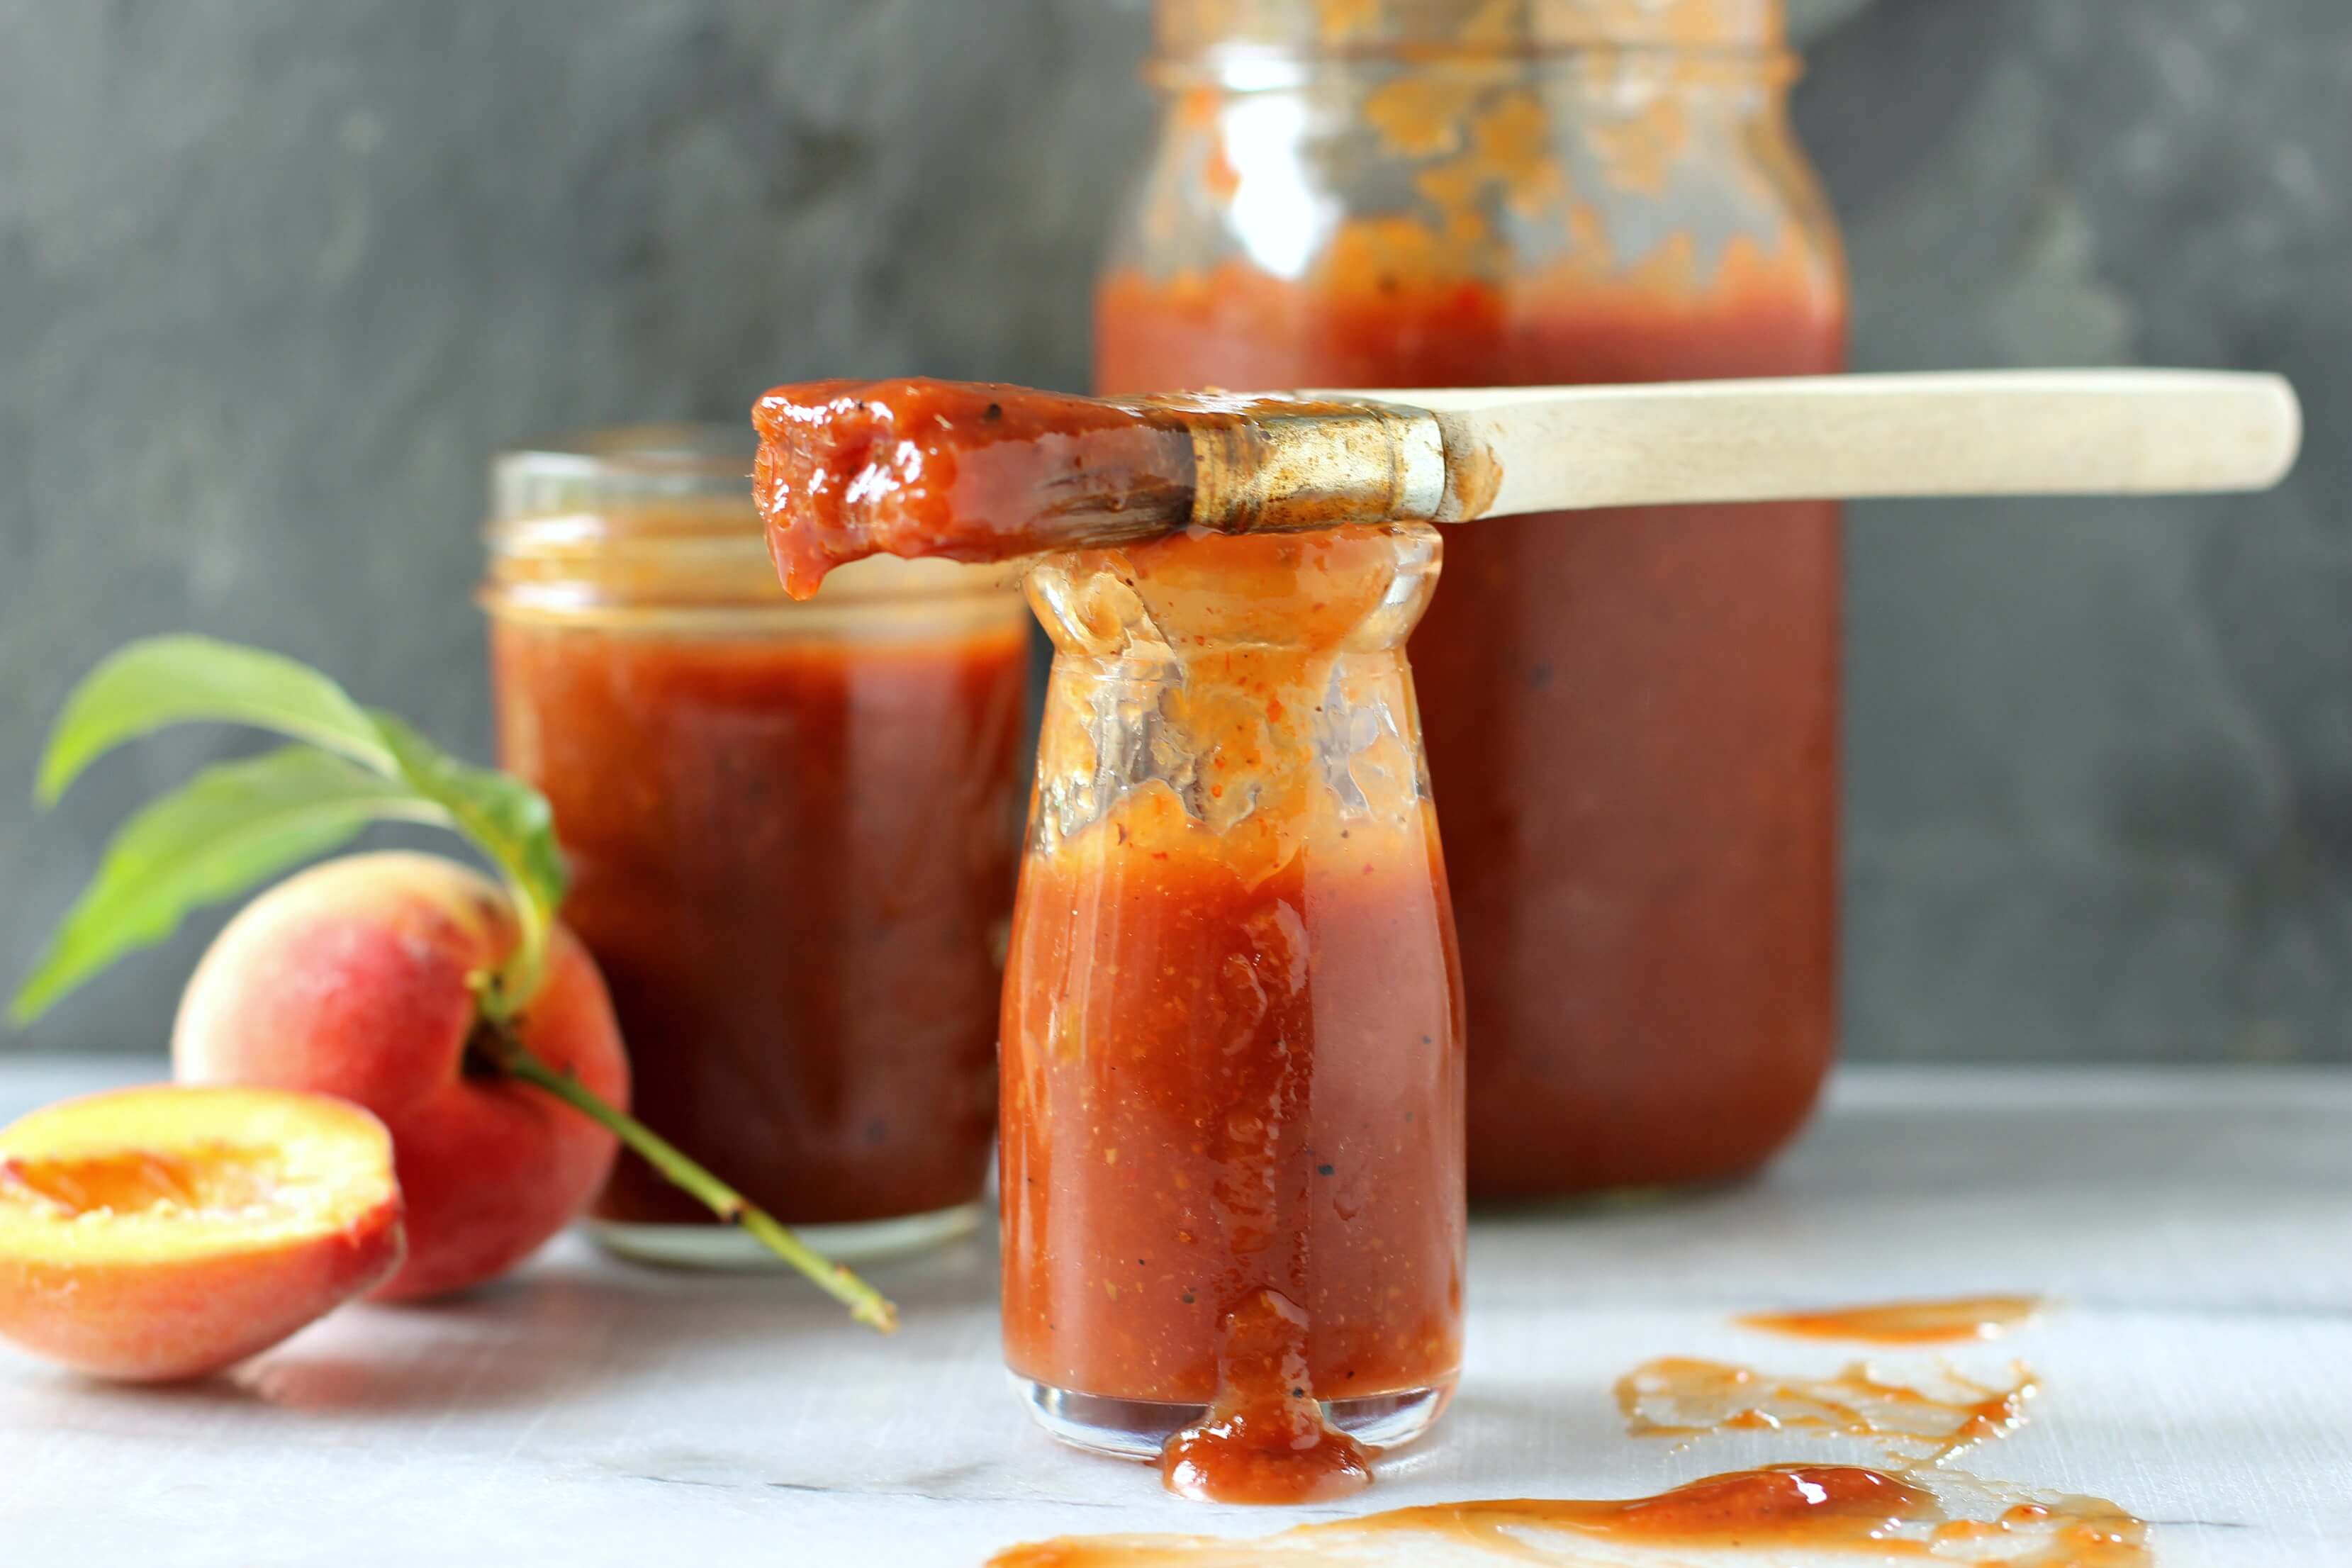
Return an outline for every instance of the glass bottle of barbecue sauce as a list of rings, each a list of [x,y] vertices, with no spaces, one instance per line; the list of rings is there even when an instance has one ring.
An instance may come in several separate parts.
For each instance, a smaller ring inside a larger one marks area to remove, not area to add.
[[[837,1257],[898,1251],[966,1232],[977,1223],[993,1128],[999,961],[1013,885],[1029,615],[1004,575],[939,561],[874,561],[842,570],[807,604],[784,597],[751,494],[749,432],[732,426],[607,430],[572,445],[503,454],[495,468],[487,604],[501,761],[547,794],[574,879],[562,912],[600,962],[632,1057],[637,1114],[751,1198]],[[597,1237],[614,1249],[660,1262],[765,1267],[770,1257],[625,1152],[593,1214]]]
[[[1166,102],[1157,152],[1115,244],[1097,295],[1097,380],[1104,392],[1624,382],[1828,372],[1841,368],[1846,301],[1835,228],[1784,113],[1793,69],[1778,0],[1160,0],[1154,76]],[[1661,508],[1480,521],[1448,534],[1445,582],[1412,645],[1454,879],[1469,1007],[1469,1181],[1474,1196],[1509,1198],[1704,1183],[1751,1173],[1793,1135],[1815,1098],[1832,1050],[1840,542],[1830,504]]]
[[[1189,1495],[1264,1502],[1332,1496],[1366,1479],[1366,1449],[1409,1441],[1437,1417],[1460,1365],[1465,1218],[1460,989],[1453,929],[1403,643],[1437,580],[1435,531],[1402,525],[1237,538],[1200,536],[1046,558],[1030,573],[1029,597],[1056,643],[1010,952],[1001,1040],[1003,1324],[1007,1361],[1042,1422],[1066,1441],[1160,1461],[1171,1488]]]

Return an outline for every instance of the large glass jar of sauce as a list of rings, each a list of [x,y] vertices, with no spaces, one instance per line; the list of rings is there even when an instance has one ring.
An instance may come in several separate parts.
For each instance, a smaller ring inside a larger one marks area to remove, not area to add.
[[[1617,382],[1829,372],[1842,366],[1843,267],[1832,221],[1784,114],[1791,68],[1777,0],[1160,0],[1157,77],[1167,103],[1158,150],[1112,250],[1097,299],[1097,380],[1104,392]],[[1815,1099],[1832,1045],[1840,574],[1838,514],[1829,504],[1660,509],[1481,521],[1452,535],[1445,581],[1413,645],[1457,900],[1470,1022],[1469,1165],[1473,1195],[1508,1197],[1699,1183],[1748,1173],[1793,1135]]]
[[[1454,935],[1403,642],[1437,578],[1438,541],[1426,526],[1239,538],[1198,537],[1048,558],[1030,573],[1029,597],[1055,642],[1009,962],[1002,1032],[1003,1329],[1008,1363],[1048,1428],[1076,1444],[1161,1459],[1171,1486],[1201,1495],[1287,1500],[1361,1477],[1360,1448],[1407,1441],[1441,1411],[1459,1367],[1464,1236],[1460,997]]]
[[[807,604],[783,596],[750,493],[747,431],[700,427],[622,430],[498,459],[488,536],[492,669],[501,762],[547,794],[574,879],[563,911],[606,975],[634,1066],[635,1111],[654,1128],[836,1257],[896,1250],[968,1231],[977,1221],[992,1136],[999,963],[1014,878],[1029,616],[1008,577],[942,562],[876,561],[841,571]],[[615,1249],[661,1261],[760,1266],[768,1256],[625,1153],[593,1211],[598,1236]]]

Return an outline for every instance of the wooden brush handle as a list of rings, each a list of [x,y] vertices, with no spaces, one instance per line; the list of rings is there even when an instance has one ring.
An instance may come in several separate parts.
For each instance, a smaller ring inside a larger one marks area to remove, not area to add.
[[[1326,393],[1426,409],[1435,414],[1444,440],[1449,494],[1437,520],[1609,506],[1771,500],[1958,495],[2202,492],[2262,489],[2276,483],[2294,463],[2302,434],[2299,404],[2284,379],[2260,374],[2124,369],[1882,374],[1628,385]]]

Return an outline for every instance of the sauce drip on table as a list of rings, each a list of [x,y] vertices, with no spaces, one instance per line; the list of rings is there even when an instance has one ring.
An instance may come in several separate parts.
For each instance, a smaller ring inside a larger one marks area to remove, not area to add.
[[[1288,1504],[1328,1500],[1360,1490],[1371,1482],[1370,1452],[1329,1425],[1315,1395],[1306,1348],[1309,1322],[1306,1313],[1276,1291],[1265,1290],[1228,1316],[1220,1363],[1217,1398],[1202,1420],[1168,1440],[1159,1464],[1167,1489],[1193,1500],[1253,1504]]]
[[[1910,1479],[1863,1468],[1785,1466],[1715,1476],[1655,1496],[1619,1500],[1524,1500],[1461,1502],[1396,1510],[1352,1520],[1310,1524],[1255,1541],[1176,1534],[1073,1537],[1014,1546],[991,1559],[991,1568],[1213,1568],[1288,1562],[1339,1563],[1498,1563],[1595,1568],[1599,1565],[1687,1564],[1695,1553],[1760,1564],[1934,1563],[1964,1568],[2147,1568],[2146,1524],[2105,1499],[2017,1493],[1958,1478]]]
[[[1828,1378],[1779,1377],[1729,1363],[1687,1358],[1663,1358],[1644,1363],[1620,1380],[1615,1394],[1632,1436],[1693,1438],[1740,1431],[1792,1432],[1870,1438],[1899,1460],[1934,1465],[1983,1441],[2003,1436],[2023,1424],[2025,1405],[2038,1392],[2031,1372],[2014,1363],[2005,1384],[1981,1384],[1947,1369],[1900,1382],[1861,1362]]]
[[[1943,1300],[1886,1302],[1787,1312],[1746,1314],[1736,1320],[1740,1326],[1795,1337],[1843,1340],[1890,1345],[1921,1344],[1997,1338],[2032,1321],[2042,1310],[2042,1299],[2029,1295],[1990,1295]]]

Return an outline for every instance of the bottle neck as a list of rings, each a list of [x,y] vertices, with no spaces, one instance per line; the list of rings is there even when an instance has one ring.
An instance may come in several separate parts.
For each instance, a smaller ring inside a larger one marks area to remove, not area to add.
[[[1304,840],[1344,837],[1369,855],[1382,835],[1421,848],[1426,784],[1403,645],[1437,583],[1441,545],[1433,527],[1402,524],[1240,536],[1189,534],[1121,550],[1070,552],[1041,558],[1029,574],[1030,599],[1057,646],[1041,729],[1031,847],[1043,855],[1106,832],[1125,850],[1174,851],[1214,835],[1219,859],[1253,882],[1290,861]]]

